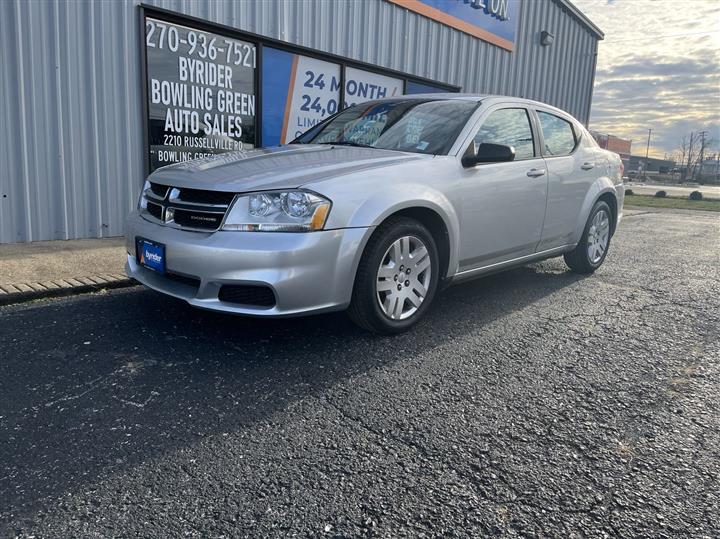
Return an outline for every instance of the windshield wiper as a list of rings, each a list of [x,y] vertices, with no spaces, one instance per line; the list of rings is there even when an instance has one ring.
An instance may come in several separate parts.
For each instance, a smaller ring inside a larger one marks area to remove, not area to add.
[[[316,144],[327,145],[334,145],[360,147],[369,148],[373,148],[373,146],[368,145],[355,142],[351,141],[340,141],[336,142],[321,142]]]

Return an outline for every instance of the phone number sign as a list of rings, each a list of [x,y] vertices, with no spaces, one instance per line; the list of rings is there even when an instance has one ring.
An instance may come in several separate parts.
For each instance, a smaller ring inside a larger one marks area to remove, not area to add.
[[[256,122],[255,91],[256,48],[254,44],[208,32],[151,18],[146,18],[146,45],[148,94],[150,171],[165,165],[232,151],[254,147]]]

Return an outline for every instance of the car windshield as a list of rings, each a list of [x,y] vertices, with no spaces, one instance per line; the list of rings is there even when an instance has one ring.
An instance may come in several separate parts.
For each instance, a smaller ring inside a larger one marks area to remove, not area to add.
[[[327,144],[377,148],[427,154],[447,154],[463,127],[478,104],[474,101],[464,100],[437,100],[399,99],[397,100],[368,102],[355,105],[341,112],[327,121],[314,127],[296,139],[293,143],[310,144]]]

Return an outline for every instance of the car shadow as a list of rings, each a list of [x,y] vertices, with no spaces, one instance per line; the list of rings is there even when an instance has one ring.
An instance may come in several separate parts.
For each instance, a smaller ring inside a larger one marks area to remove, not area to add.
[[[0,364],[0,438],[0,459],[4,469],[0,483],[0,521],[10,523],[42,506],[44,498],[82,487],[103,477],[192,445],[206,437],[240,430],[286,408],[293,402],[319,393],[360,373],[423,354],[469,335],[481,333],[486,325],[577,282],[581,277],[567,272],[558,261],[546,261],[443,290],[425,318],[410,332],[393,337],[376,337],[355,327],[343,313],[279,320],[252,319],[199,310],[143,288],[136,288],[0,310],[0,348],[5,356]]]

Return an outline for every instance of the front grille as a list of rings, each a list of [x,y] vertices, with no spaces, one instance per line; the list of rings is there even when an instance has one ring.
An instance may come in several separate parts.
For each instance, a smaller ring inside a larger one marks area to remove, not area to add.
[[[174,222],[182,227],[207,229],[210,230],[216,230],[221,224],[224,214],[213,213],[175,209],[174,212]]]
[[[225,205],[229,205],[232,201],[235,195],[234,193],[226,192],[201,190],[184,188],[180,190],[179,199],[184,202],[199,204]]]
[[[271,288],[266,286],[250,285],[222,285],[218,297],[220,301],[236,304],[266,307],[271,307],[275,305],[276,301],[275,296]]]
[[[162,220],[163,208],[160,204],[157,204],[149,202],[147,204],[147,210],[151,215],[157,219]]]
[[[151,191],[156,195],[161,198],[165,198],[166,194],[170,187],[154,183],[151,183]]]
[[[229,207],[236,194],[232,192],[205,190],[180,187],[167,186],[152,182],[144,194],[146,201],[146,209],[142,212],[147,216],[168,226],[183,229],[199,231],[213,231],[219,228]]]

